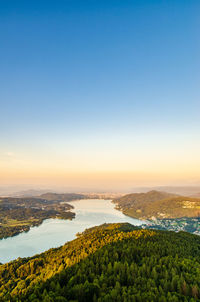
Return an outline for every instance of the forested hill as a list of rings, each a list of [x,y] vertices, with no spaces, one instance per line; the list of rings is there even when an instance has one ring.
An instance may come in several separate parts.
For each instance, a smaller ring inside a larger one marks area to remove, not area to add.
[[[61,201],[66,202],[75,200],[84,199],[85,197],[86,196],[82,194],[70,193],[64,193],[62,194],[54,193],[48,192],[50,193],[45,193],[39,196],[39,198],[50,201]]]
[[[200,198],[194,198],[181,196],[164,192],[155,191],[151,191],[146,193],[139,193],[129,194],[117,199],[112,200],[116,204],[116,208],[120,210],[125,214],[135,218],[146,219],[151,219],[156,218],[160,219],[169,218],[192,217],[200,217]]]
[[[161,302],[200,301],[200,237],[183,232],[177,233],[162,231],[143,230],[128,224],[109,224],[87,230],[76,239],[59,248],[50,250],[42,254],[29,258],[17,260],[0,266],[0,301],[63,301],[91,301],[98,302],[122,301],[145,302],[156,301]]]

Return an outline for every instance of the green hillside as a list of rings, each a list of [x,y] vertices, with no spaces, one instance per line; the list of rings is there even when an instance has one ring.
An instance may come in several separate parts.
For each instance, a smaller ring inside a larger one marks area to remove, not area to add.
[[[169,218],[192,217],[200,217],[200,199],[181,196],[176,195],[164,192],[155,191],[151,191],[146,193],[141,193],[129,194],[117,199],[112,201],[116,204],[116,208],[120,210],[125,214],[135,218],[146,219],[158,218],[159,219]]]
[[[109,224],[87,230],[76,239],[57,249],[51,249],[44,253],[30,258],[20,259],[0,266],[0,301],[74,301],[97,301],[101,302],[119,301],[148,302],[156,301],[161,302],[200,301],[200,237],[183,232],[177,233],[164,231],[156,231],[139,229],[129,224]]]

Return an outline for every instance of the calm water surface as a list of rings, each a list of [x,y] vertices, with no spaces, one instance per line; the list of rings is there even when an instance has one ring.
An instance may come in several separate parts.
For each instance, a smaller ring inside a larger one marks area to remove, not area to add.
[[[68,203],[74,206],[74,211],[76,214],[76,218],[71,221],[70,220],[50,219],[46,220],[38,227],[32,227],[29,232],[20,234],[16,236],[1,240],[0,241],[0,262],[4,263],[19,257],[28,257],[40,253],[53,247],[57,247],[64,244],[65,242],[76,238],[76,233],[84,231],[87,228],[105,223],[118,222],[128,222],[135,225],[140,225],[144,222],[126,216],[114,208],[115,205],[109,200],[100,200],[91,199],[87,200],[79,200]]]

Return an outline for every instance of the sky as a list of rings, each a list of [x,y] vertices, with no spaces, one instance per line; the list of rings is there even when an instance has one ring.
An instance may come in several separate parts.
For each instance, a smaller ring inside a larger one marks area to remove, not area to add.
[[[200,1],[179,0],[95,1],[60,0],[56,1],[12,1],[0,0],[0,185],[9,185],[13,184],[51,187],[62,186],[76,190],[86,188],[91,189],[119,190],[136,186],[167,185],[193,185],[200,184],[200,51]]]

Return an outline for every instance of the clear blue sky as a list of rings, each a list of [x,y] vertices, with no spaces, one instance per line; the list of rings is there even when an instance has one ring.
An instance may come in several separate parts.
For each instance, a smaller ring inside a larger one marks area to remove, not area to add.
[[[0,0],[0,7],[0,148],[0,162],[2,169],[1,180],[6,170],[7,182],[15,182],[19,175],[22,183],[26,179],[33,182],[32,176],[47,168],[46,173],[40,175],[42,180],[47,179],[46,174],[54,175],[55,170],[59,180],[69,179],[71,172],[75,177],[76,173],[111,173],[123,171],[134,174],[133,178],[127,176],[130,182],[134,182],[139,176],[142,184],[143,173],[151,175],[156,183],[160,172],[164,181],[169,182],[170,174],[178,173],[174,181],[179,181],[180,175],[189,173],[189,181],[200,181],[200,174],[195,170],[200,168],[199,154],[200,150],[200,39],[199,31],[200,25],[200,1],[164,1],[116,1],[75,1],[8,1]],[[154,167],[157,172],[154,176]]]

